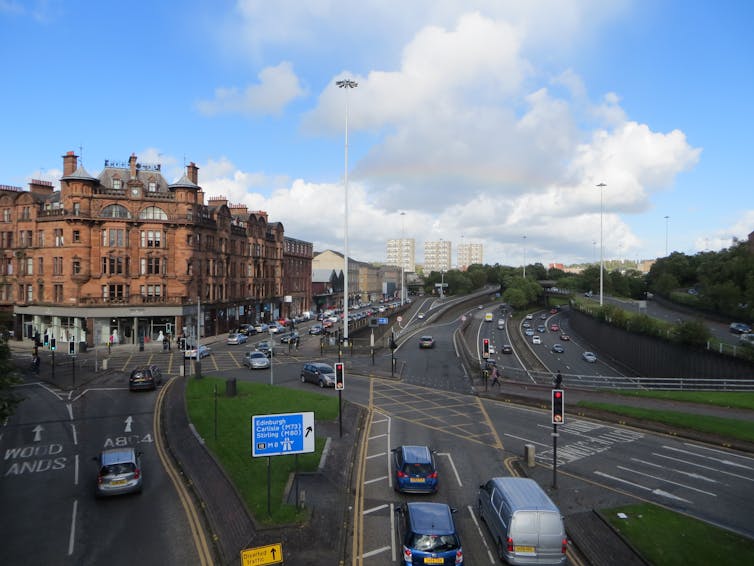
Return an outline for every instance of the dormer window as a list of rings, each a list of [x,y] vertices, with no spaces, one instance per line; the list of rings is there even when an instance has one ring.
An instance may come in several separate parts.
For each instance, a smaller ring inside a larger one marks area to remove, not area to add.
[[[152,181],[149,181],[147,186],[148,188],[148,192],[156,192],[157,188],[157,186],[156,182]]]
[[[122,181],[119,179],[113,179],[113,189],[118,190],[122,189]]]

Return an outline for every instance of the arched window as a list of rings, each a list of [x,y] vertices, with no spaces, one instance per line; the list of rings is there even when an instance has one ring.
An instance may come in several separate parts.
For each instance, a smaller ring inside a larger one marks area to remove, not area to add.
[[[114,204],[107,206],[102,210],[100,215],[103,217],[112,218],[131,218],[131,215],[128,209],[118,204]]]
[[[168,220],[168,216],[162,209],[158,207],[152,206],[145,208],[140,212],[139,217],[140,219],[155,220]]]

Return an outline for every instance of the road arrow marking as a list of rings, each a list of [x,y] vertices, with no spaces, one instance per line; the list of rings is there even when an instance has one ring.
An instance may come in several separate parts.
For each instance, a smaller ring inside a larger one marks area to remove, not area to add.
[[[133,420],[132,416],[128,416],[125,420],[125,428],[124,432],[128,433],[132,432],[131,427]]]
[[[44,429],[41,425],[37,425],[33,430],[34,434],[34,439],[33,437],[34,442],[39,442],[41,439],[41,433]]]

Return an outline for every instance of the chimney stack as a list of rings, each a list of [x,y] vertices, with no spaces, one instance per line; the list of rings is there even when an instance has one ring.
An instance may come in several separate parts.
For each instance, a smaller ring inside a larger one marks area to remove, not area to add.
[[[64,164],[64,169],[63,176],[67,176],[72,175],[77,168],[77,161],[78,157],[73,151],[69,151],[63,156]]]
[[[130,171],[131,179],[136,179],[137,177],[137,159],[136,154],[132,153],[129,159],[129,167]]]
[[[29,183],[29,188],[31,193],[48,196],[52,194],[54,189],[52,182],[41,180],[36,179],[32,179]]]
[[[190,162],[187,168],[187,176],[190,181],[198,186],[198,172],[199,168],[195,164],[194,162]]]

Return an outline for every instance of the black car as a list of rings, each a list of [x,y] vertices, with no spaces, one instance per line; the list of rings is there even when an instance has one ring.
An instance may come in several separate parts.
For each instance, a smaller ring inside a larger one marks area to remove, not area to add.
[[[281,336],[280,339],[281,343],[295,343],[300,337],[299,333],[297,331],[293,331],[293,332],[288,333]]]
[[[130,375],[129,380],[129,390],[133,391],[140,390],[154,390],[157,385],[162,383],[162,377],[160,369],[155,365],[150,365],[146,367],[133,370]]]
[[[507,344],[506,344],[502,346],[501,351],[502,354],[512,354],[513,352],[511,345]]]
[[[322,325],[317,324],[311,327],[308,332],[311,335],[321,335],[324,331],[324,329]]]

